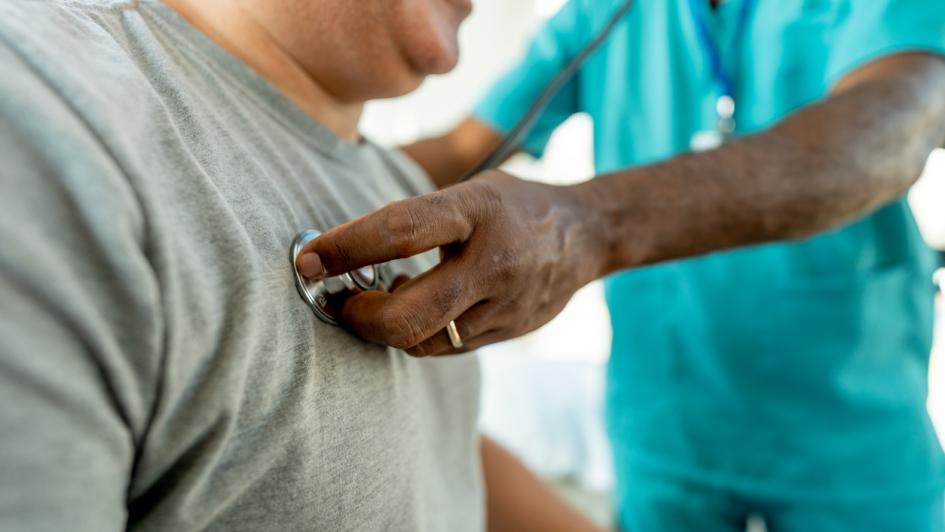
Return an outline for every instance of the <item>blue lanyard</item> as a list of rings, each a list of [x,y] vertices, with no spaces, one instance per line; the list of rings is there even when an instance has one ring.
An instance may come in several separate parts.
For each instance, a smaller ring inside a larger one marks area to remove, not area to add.
[[[726,72],[722,59],[722,52],[712,35],[707,18],[707,8],[705,0],[689,0],[690,10],[695,23],[700,45],[711,70],[718,98],[726,98],[734,104],[734,82],[732,73]],[[742,0],[733,37],[732,50],[739,53],[741,43],[745,33],[750,13],[754,4],[754,0]]]

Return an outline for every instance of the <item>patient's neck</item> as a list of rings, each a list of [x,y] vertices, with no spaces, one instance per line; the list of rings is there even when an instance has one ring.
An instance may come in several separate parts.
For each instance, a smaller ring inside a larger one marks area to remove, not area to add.
[[[279,89],[306,113],[340,137],[353,142],[359,141],[358,124],[363,108],[363,103],[344,103],[335,98],[304,70],[300,64],[248,13],[231,0],[163,0],[167,5],[209,38],[241,60]]]

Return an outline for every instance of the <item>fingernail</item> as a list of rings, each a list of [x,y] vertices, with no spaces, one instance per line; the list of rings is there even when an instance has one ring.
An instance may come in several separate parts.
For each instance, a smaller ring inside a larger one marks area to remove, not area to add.
[[[319,256],[315,253],[308,253],[301,255],[298,262],[299,272],[308,279],[319,280],[327,276],[327,272]]]

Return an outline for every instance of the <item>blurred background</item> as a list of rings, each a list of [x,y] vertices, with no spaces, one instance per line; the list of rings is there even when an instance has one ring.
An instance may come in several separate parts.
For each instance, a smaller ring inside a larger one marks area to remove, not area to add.
[[[603,428],[603,396],[611,327],[599,282],[580,290],[566,310],[546,327],[523,338],[481,351],[483,372],[482,429],[512,450],[534,469],[555,483],[569,499],[603,525],[610,522],[609,491],[613,481],[609,452]],[[463,55],[457,68],[448,75],[430,79],[420,90],[404,98],[369,105],[362,128],[366,135],[383,145],[396,146],[445,130],[463,118],[493,81],[518,58],[535,28],[562,5],[565,0],[476,0],[476,10],[461,32]],[[519,176],[557,184],[578,182],[592,176],[592,128],[588,117],[579,115],[566,122],[554,135],[541,162],[521,155],[508,163],[509,170]],[[945,249],[945,150],[934,154],[922,179],[909,196],[926,241],[938,249]],[[932,363],[929,408],[941,436],[945,433],[945,309],[940,297],[936,347]]]

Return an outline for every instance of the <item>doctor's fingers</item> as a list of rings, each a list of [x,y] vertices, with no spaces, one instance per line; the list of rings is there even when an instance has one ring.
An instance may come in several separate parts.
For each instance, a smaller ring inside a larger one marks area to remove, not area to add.
[[[439,352],[433,353],[416,354],[413,349],[406,351],[411,355],[417,357],[444,357],[465,354],[469,353],[490,345],[508,340],[516,336],[507,329],[493,329],[468,340],[464,340],[464,346],[460,349],[455,349],[451,345],[447,348],[443,348]]]
[[[545,303],[533,308],[523,307],[518,299],[509,299],[492,298],[479,302],[453,321],[464,344],[461,348],[454,348],[448,334],[445,330],[407,351],[412,355],[425,357],[451,355],[465,353],[495,343],[512,339],[534,331],[548,322],[562,310],[564,304],[556,303]]]
[[[460,338],[463,344],[461,348],[454,347],[446,328],[406,351],[413,356],[422,357],[456,354],[468,352],[488,343],[482,343],[484,335],[493,336],[504,329],[502,317],[505,317],[500,306],[493,300],[482,300],[454,320]]]
[[[474,214],[471,207],[472,203],[463,197],[468,194],[462,190],[449,189],[422,196],[395,202],[374,212],[328,230],[305,247],[299,257],[298,266],[303,275],[310,278],[318,278],[336,275],[370,265],[408,257],[442,246],[467,241],[474,228]]]
[[[395,292],[389,293],[370,291],[358,294],[346,301],[342,311],[342,322],[356,334],[369,341],[403,349],[412,348],[443,330],[447,324],[482,299],[476,285],[465,280],[460,265],[454,261],[448,260],[400,286]]]
[[[393,292],[397,290],[402,286],[412,279],[412,277],[406,274],[400,274],[391,282],[391,286],[389,288],[389,292]]]

